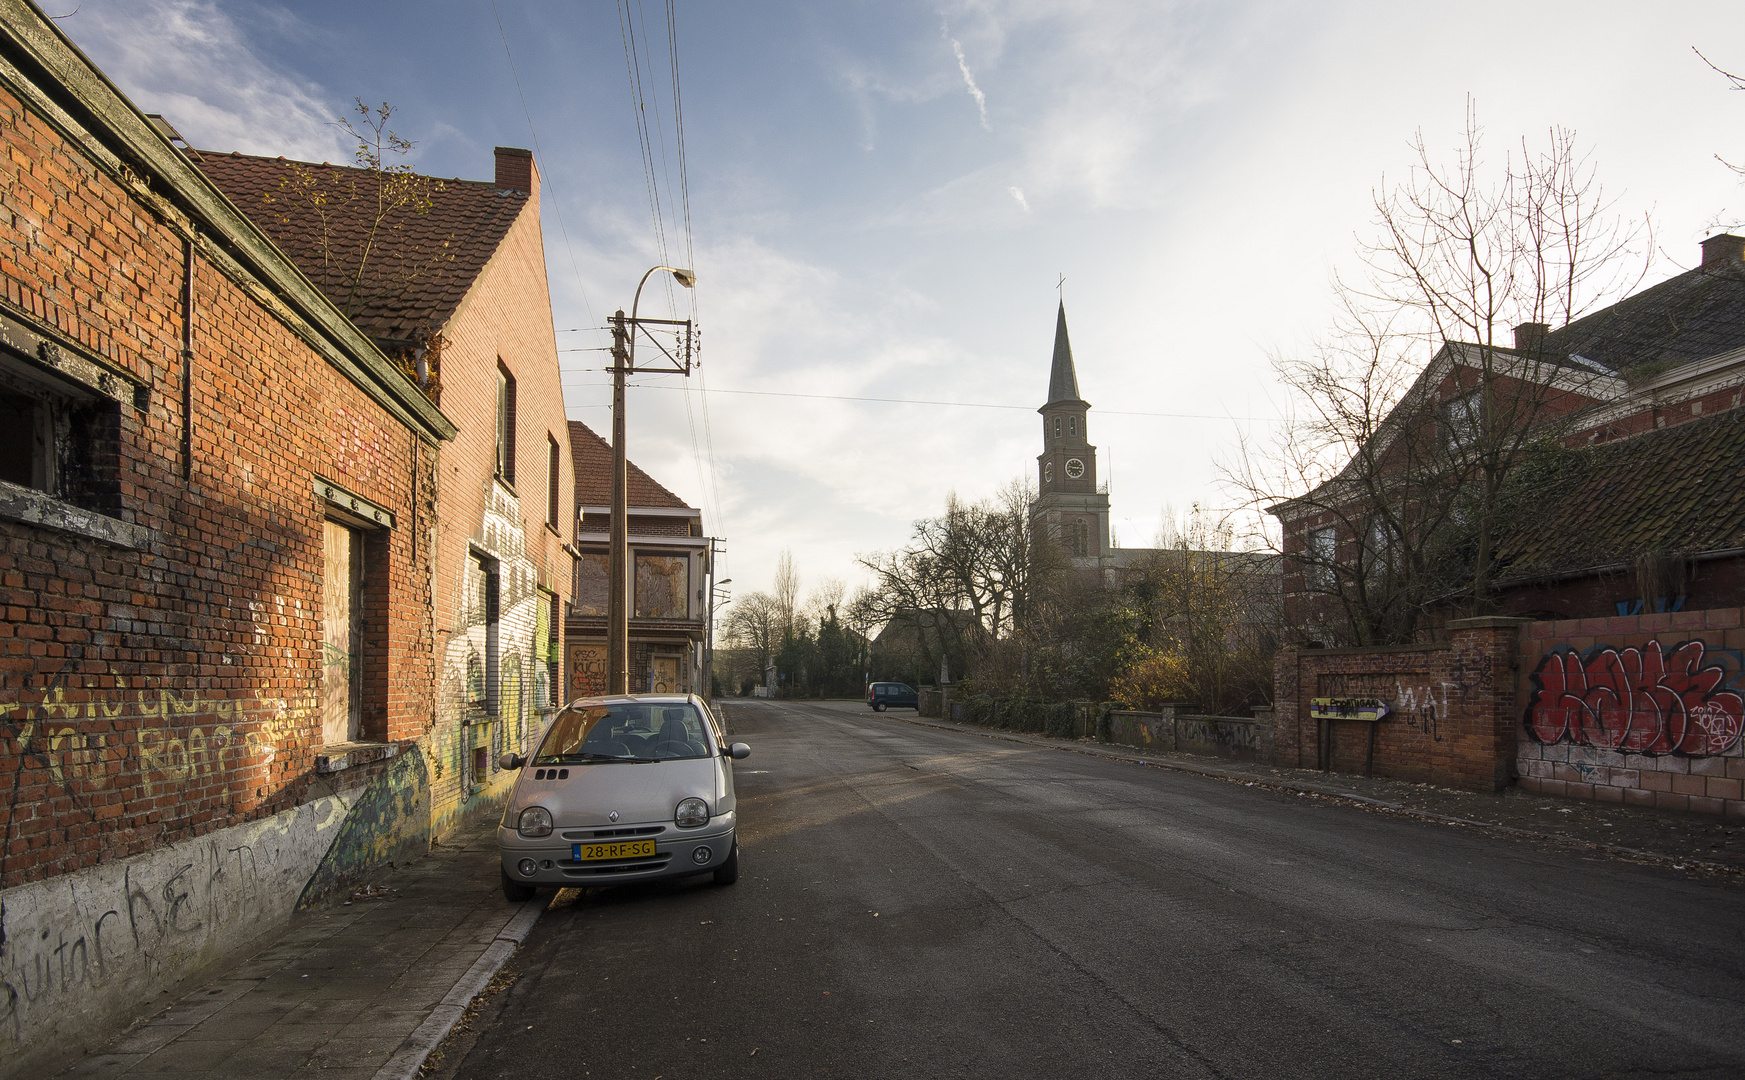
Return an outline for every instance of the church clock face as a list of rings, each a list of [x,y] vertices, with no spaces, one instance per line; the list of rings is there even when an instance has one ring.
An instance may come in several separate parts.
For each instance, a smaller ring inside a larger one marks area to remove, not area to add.
[[[1084,470],[1084,463],[1079,458],[1071,458],[1065,464],[1065,473],[1069,478],[1076,479],[1082,477]]]

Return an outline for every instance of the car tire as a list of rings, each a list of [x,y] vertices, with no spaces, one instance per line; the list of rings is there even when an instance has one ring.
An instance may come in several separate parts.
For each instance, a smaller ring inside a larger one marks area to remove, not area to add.
[[[887,706],[883,703],[876,703],[872,706],[875,712],[884,712]]]
[[[719,867],[713,871],[713,880],[716,885],[727,886],[734,884],[739,878],[739,858],[736,840],[727,860]]]
[[[502,890],[507,901],[514,903],[524,902],[533,899],[537,892],[537,887],[533,885],[514,881],[503,871],[502,876]]]

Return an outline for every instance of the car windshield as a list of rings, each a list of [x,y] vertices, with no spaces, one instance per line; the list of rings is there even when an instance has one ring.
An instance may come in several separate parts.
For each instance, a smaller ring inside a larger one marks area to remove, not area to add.
[[[671,704],[622,703],[568,708],[555,717],[542,742],[532,764],[538,765],[595,763],[600,762],[647,762],[673,759],[710,757],[712,748],[704,721],[689,703]]]

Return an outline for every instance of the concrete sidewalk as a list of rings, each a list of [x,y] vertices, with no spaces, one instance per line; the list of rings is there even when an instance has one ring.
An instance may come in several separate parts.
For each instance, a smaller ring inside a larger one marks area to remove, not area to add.
[[[524,904],[508,904],[501,893],[494,815],[457,832],[423,859],[372,878],[371,890],[385,898],[347,900],[348,893],[296,916],[280,935],[236,966],[184,985],[176,1002],[130,1028],[101,1052],[87,1057],[59,1075],[70,1077],[137,1076],[172,1073],[180,1079],[258,1080],[306,1075],[362,1080],[411,1077],[531,929],[550,898],[548,894]]]

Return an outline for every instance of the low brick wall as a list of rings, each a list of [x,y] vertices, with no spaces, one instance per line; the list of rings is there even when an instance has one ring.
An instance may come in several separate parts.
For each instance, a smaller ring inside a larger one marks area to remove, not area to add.
[[[1297,767],[1370,774],[1479,790],[1499,790],[1512,780],[1515,739],[1515,666],[1517,629],[1523,620],[1486,618],[1454,622],[1449,644],[1356,649],[1284,649],[1275,663],[1275,763]],[[1318,720],[1310,716],[1310,702],[1315,697],[1377,698],[1389,703],[1390,714],[1377,724],[1353,720]]]
[[[1745,706],[1741,659],[1745,637],[1741,608],[1536,623],[1522,628],[1519,657],[1521,712],[1516,764],[1522,787],[1549,794],[1745,818],[1745,760],[1741,729]]]
[[[1242,718],[1189,715],[1167,707],[1155,712],[1116,710],[1110,712],[1109,741],[1121,744],[1247,761],[1272,762],[1274,753],[1273,722],[1270,715]]]

